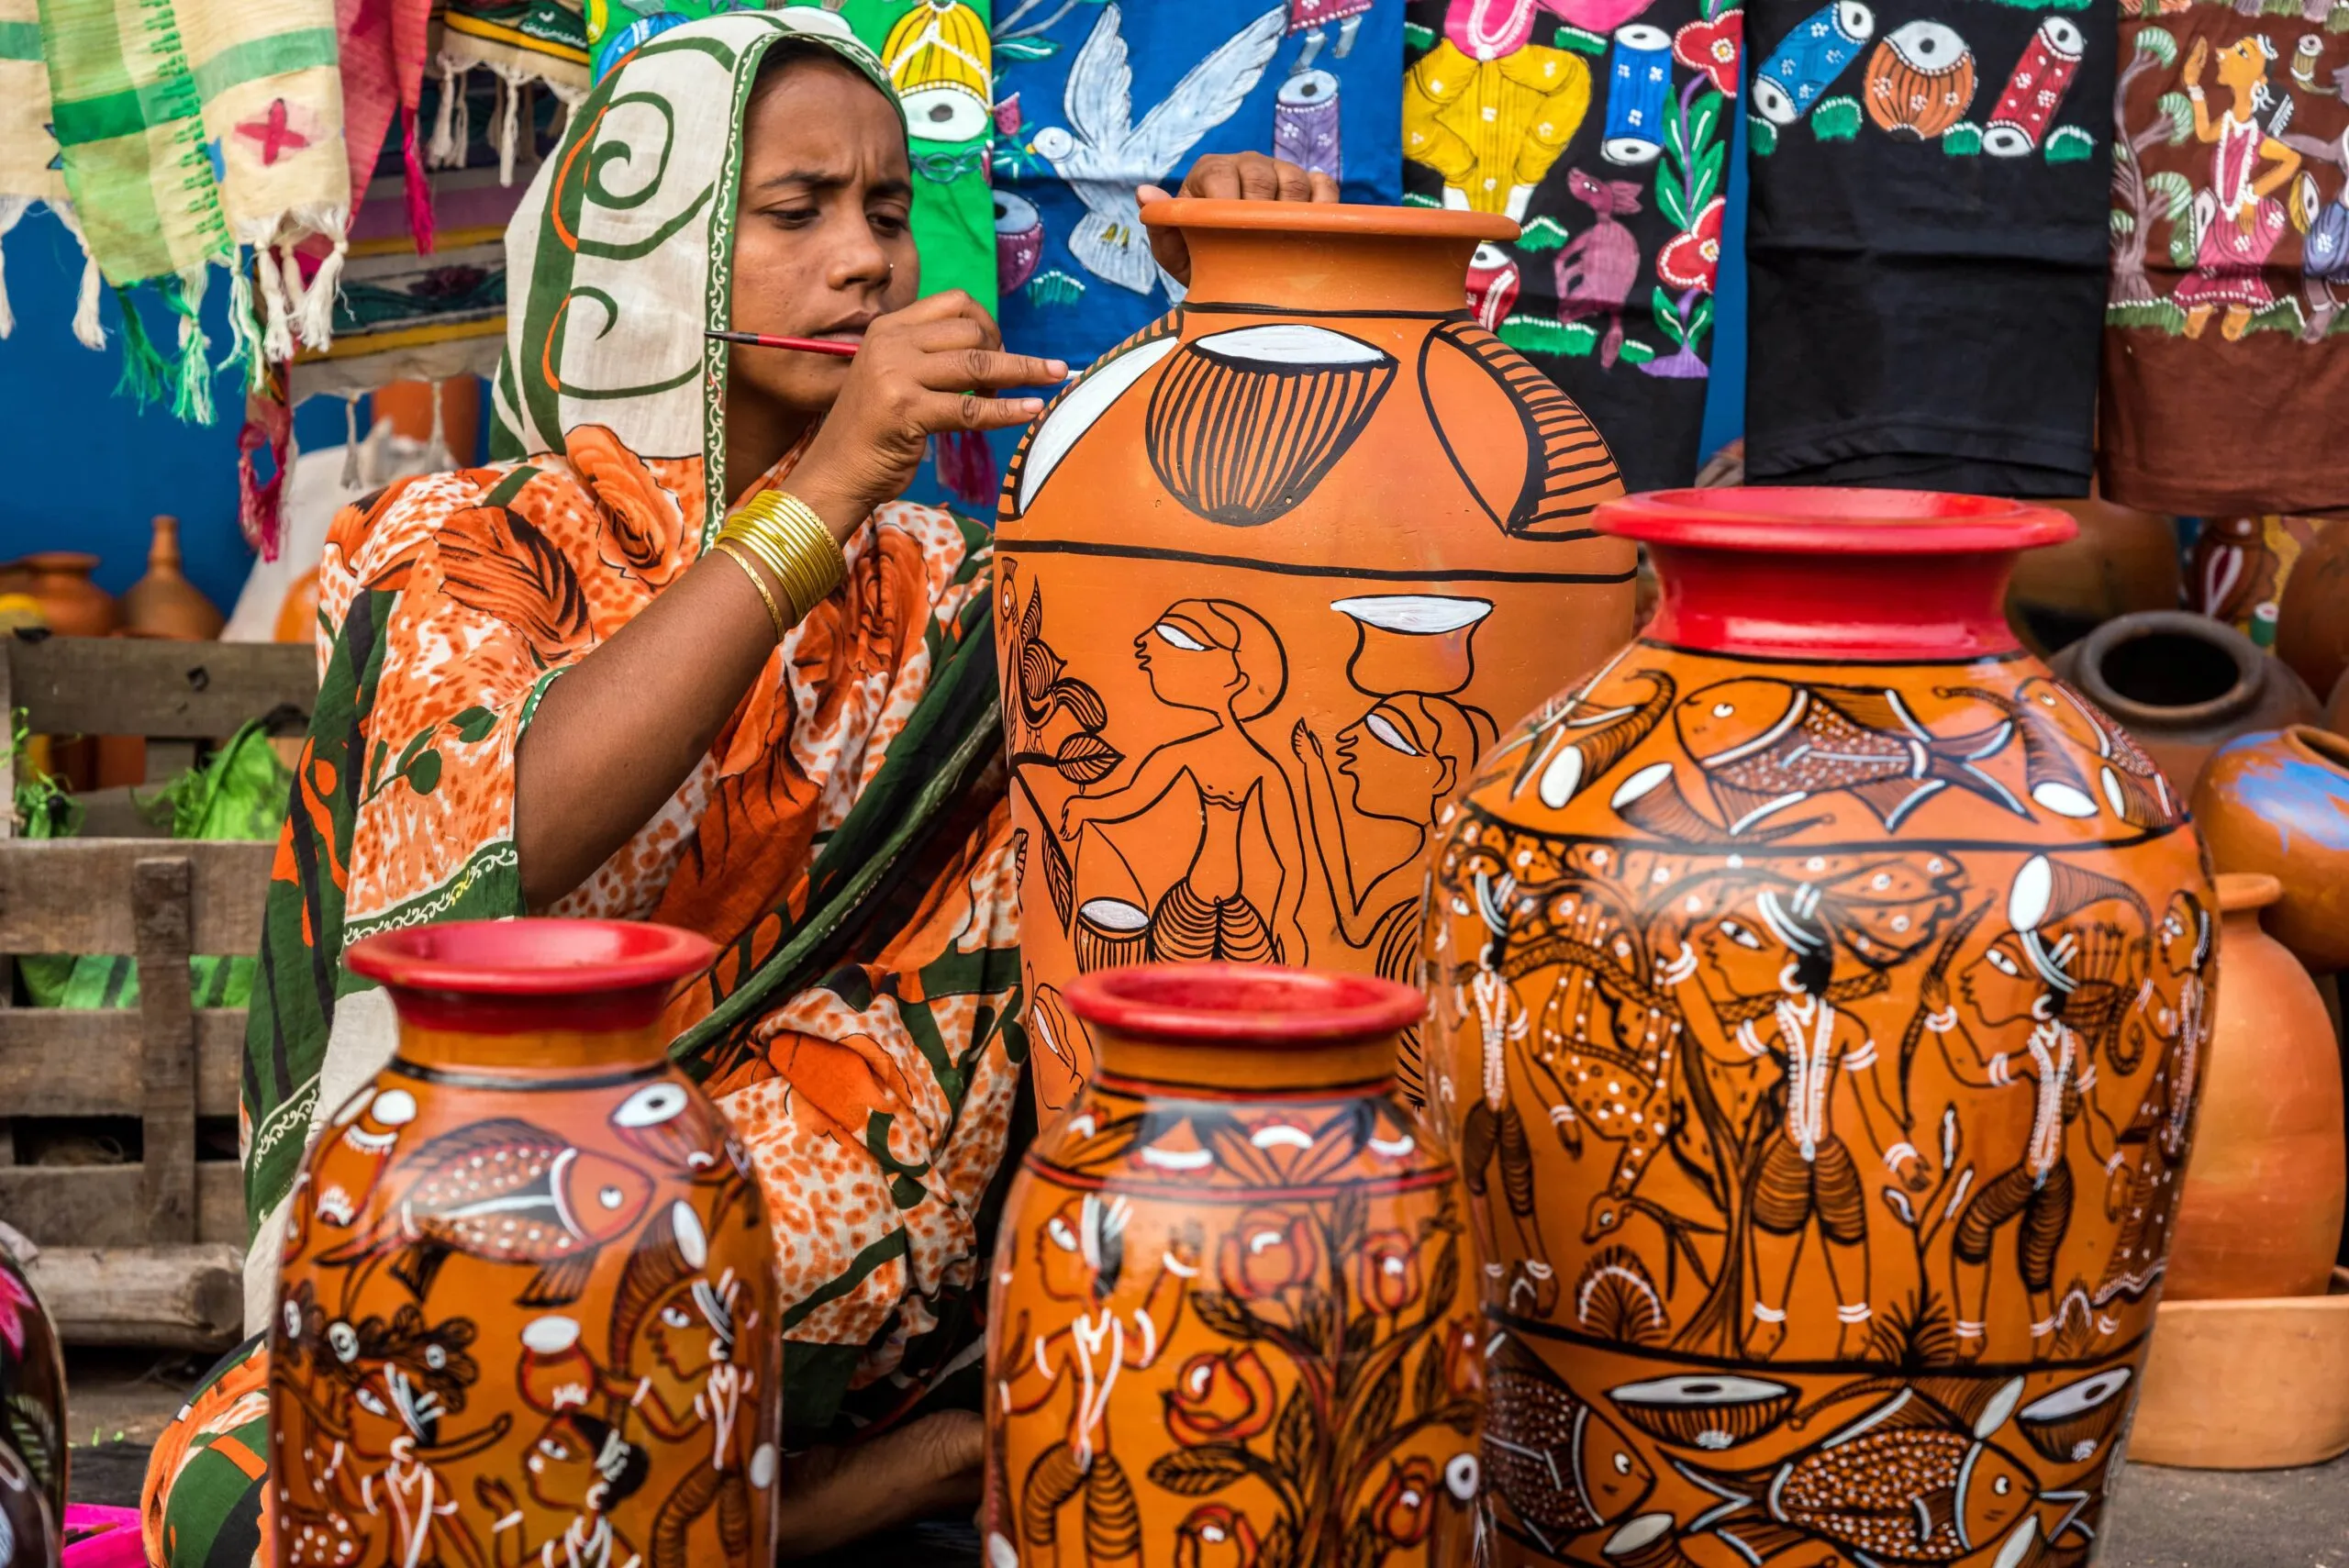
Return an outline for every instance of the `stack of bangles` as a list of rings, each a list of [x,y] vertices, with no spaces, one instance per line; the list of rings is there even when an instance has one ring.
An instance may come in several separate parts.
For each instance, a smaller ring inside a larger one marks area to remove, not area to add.
[[[803,502],[786,493],[767,490],[742,506],[722,527],[713,546],[742,568],[770,615],[777,641],[841,584],[846,573],[842,549],[820,517]],[[752,562],[756,560],[782,588],[789,607],[788,617]]]

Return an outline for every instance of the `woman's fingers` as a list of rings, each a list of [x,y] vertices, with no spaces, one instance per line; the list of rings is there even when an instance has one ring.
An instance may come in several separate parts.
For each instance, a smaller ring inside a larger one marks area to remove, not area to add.
[[[1309,200],[1314,203],[1335,204],[1342,200],[1340,184],[1336,179],[1329,173],[1318,170],[1312,172],[1309,178],[1310,191]]]
[[[984,1463],[984,1421],[975,1412],[947,1410],[850,1447],[815,1451],[786,1462],[777,1512],[777,1548],[784,1556],[813,1555],[900,1523],[934,1514],[967,1511],[980,1498]]]
[[[1184,185],[1185,195],[1213,199],[1311,201],[1319,198],[1314,176],[1297,165],[1253,151],[1235,154],[1213,154],[1202,159],[1195,165]]]
[[[1052,384],[1065,378],[1068,368],[1064,361],[974,347],[928,353],[912,368],[918,384],[934,390],[953,391]]]
[[[1013,428],[1030,422],[1043,411],[1044,400],[1037,397],[991,398],[974,391],[957,394],[930,393],[916,408],[916,417],[923,428],[934,434],[961,429],[980,430]]]

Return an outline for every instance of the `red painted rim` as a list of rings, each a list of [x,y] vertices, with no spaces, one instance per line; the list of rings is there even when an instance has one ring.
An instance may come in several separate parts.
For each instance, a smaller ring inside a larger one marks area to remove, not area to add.
[[[1081,1019],[1130,1039],[1180,1043],[1339,1044],[1375,1040],[1398,1032],[1423,1018],[1427,1002],[1419,991],[1384,979],[1279,966],[1215,962],[1193,964],[1151,964],[1098,971],[1080,976],[1066,989],[1065,1001]]]
[[[1657,544],[1773,553],[1929,555],[2027,550],[2063,542],[2077,534],[2077,522],[2056,508],[1991,497],[1908,490],[1753,486],[1653,491],[1603,503],[1597,508],[1596,524],[1605,532]]]
[[[1197,229],[1276,231],[1302,235],[1467,239],[1480,241],[1508,241],[1519,238],[1520,227],[1504,216],[1461,210],[1367,205],[1251,201],[1193,197],[1177,197],[1143,204],[1140,215],[1146,225]]]
[[[716,945],[697,933],[644,922],[548,918],[518,918],[427,925],[367,937],[345,951],[351,972],[391,987],[461,997],[507,998],[595,995],[666,986],[707,969],[716,958]]]

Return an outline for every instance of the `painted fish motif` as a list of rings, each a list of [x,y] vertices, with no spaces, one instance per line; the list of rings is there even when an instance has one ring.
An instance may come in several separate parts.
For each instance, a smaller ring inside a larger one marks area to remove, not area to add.
[[[1690,694],[1675,711],[1683,741],[1701,769],[1733,835],[1782,810],[1823,794],[1842,793],[1858,797],[1891,831],[1924,800],[1954,785],[2025,817],[2030,814],[2007,787],[1976,765],[2005,749],[2015,732],[2011,718],[1956,736],[1937,736],[1916,718],[1898,694],[1887,689],[1810,684],[1753,675],[1715,683]]]
[[[616,1160],[577,1149],[557,1135],[518,1119],[500,1118],[443,1135],[422,1145],[390,1175],[389,1224],[318,1261],[337,1266],[392,1254],[392,1273],[422,1299],[448,1255],[455,1252],[494,1262],[539,1264],[539,1271],[517,1300],[528,1307],[564,1306],[583,1293],[599,1248],[629,1234],[645,1215],[655,1190],[651,1177]]]
[[[1521,1526],[1555,1542],[1626,1517],[1647,1496],[1654,1483],[1654,1473],[1616,1427],[1542,1366],[1520,1352],[1489,1359],[1486,1371],[1488,1411],[1483,1446],[1486,1475]]]
[[[2038,1495],[2037,1480],[2022,1462],[1986,1440],[2009,1415],[2023,1386],[2017,1377],[1993,1398],[1971,1429],[1914,1389],[1902,1389],[1850,1425],[1776,1465],[1746,1472],[1715,1473],[1675,1462],[1684,1474],[1722,1501],[1691,1523],[1690,1533],[1714,1532],[1758,1561],[1808,1539],[1829,1541],[1853,1553],[1857,1561],[1914,1564],[1951,1562],[2001,1541],[2022,1556],[2038,1540],[2038,1529],[2019,1530],[2018,1521],[2031,1520]],[[2002,1550],[1999,1568],[2012,1568]]]

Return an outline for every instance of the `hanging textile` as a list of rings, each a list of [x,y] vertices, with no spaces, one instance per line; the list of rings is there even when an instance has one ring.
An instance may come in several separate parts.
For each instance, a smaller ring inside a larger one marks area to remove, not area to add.
[[[315,346],[328,341],[350,196],[332,0],[39,0],[40,40],[63,176],[84,245],[117,292],[152,281],[178,320],[178,354],[166,361],[126,294],[123,316],[126,386],[140,395],[168,395],[175,413],[204,422],[211,417],[210,364],[198,315],[211,263],[228,265],[240,248],[254,252],[266,333],[258,333],[242,270],[231,272],[239,297],[229,316],[248,354],[257,335],[270,358],[290,356],[295,333]],[[293,248],[313,235],[330,247],[306,288]]]
[[[351,188],[355,196],[366,191],[381,150],[397,119],[406,219],[421,250],[432,249],[434,219],[423,161],[425,144],[418,124],[433,0],[337,0],[336,10]]]
[[[1509,216],[1524,228],[1517,242],[1479,247],[1469,278],[1469,303],[1486,325],[1531,359],[1590,415],[1633,490],[1689,484],[1695,476],[1707,393],[1731,140],[1739,84],[1742,16],[1738,0],[1410,0],[1402,111],[1408,200]]]
[[[52,130],[49,81],[41,58],[38,0],[0,0],[0,242],[37,205],[47,206],[72,228],[73,224],[59,159],[60,150]],[[98,274],[94,262],[85,268],[74,327],[78,337],[90,348],[102,348],[105,340],[98,320]],[[10,336],[15,322],[6,289],[5,271],[0,271],[0,339]]]
[[[2165,2],[2124,11],[2110,212],[2112,261],[2104,339],[2100,468],[2104,495],[2123,505],[2201,516],[2349,509],[2349,8]]]
[[[1065,6],[1055,0],[997,0],[991,35],[996,65],[994,225],[1004,336],[1018,350],[1084,364],[1166,310],[1177,292],[1152,261],[1132,195],[1138,184],[1174,188],[1199,157],[1214,152],[1273,152],[1340,178],[1346,201],[1392,205],[1401,198],[1399,109],[1402,9],[1390,0],[1202,1]]]

